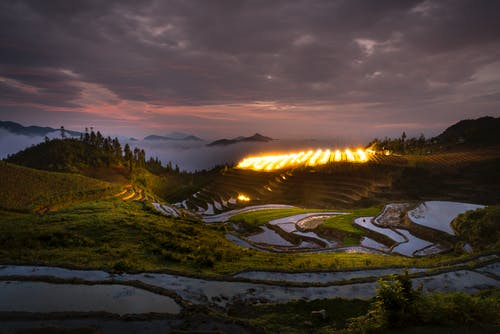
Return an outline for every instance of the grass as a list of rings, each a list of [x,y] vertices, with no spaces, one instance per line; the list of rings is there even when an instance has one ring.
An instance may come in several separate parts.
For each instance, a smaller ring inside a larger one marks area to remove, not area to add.
[[[355,299],[351,300],[336,298],[309,301],[301,300],[293,301],[286,303],[280,303],[253,305],[239,305],[228,312],[230,316],[247,321],[252,325],[262,329],[267,333],[301,333],[331,333],[335,330],[344,328],[346,325],[346,320],[350,318],[362,315],[368,311],[369,301]],[[318,311],[324,309],[328,317],[324,319],[310,315],[312,311]]]
[[[0,197],[0,208],[10,210],[25,211],[60,208],[69,205],[91,198],[99,198],[106,194],[111,194],[117,187],[110,183],[78,175],[65,173],[57,173],[37,170],[8,163],[2,161],[0,164]]]
[[[108,198],[81,204],[55,212],[39,215],[28,213],[20,213],[0,212],[0,263],[37,263],[51,265],[76,266],[83,268],[100,268],[108,270],[131,271],[159,270],[168,269],[188,273],[215,275],[231,274],[246,269],[304,270],[335,269],[360,267],[409,266],[434,264],[441,260],[450,260],[452,255],[418,259],[372,254],[327,253],[311,254],[280,254],[261,252],[240,247],[227,240],[224,236],[227,231],[227,226],[223,224],[208,225],[198,221],[168,218],[158,214],[149,203]]]
[[[368,207],[370,208],[356,209],[352,210],[348,210],[349,214],[341,215],[334,216],[326,219],[322,226],[328,228],[332,228],[350,233],[359,235],[363,234],[363,230],[359,229],[353,223],[354,219],[361,217],[370,216],[375,216],[381,212],[381,207]]]

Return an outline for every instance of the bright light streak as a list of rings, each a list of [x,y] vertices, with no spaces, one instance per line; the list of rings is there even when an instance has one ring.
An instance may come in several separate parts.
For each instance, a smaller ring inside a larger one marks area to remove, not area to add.
[[[334,160],[337,162],[341,161],[342,159],[342,155],[340,151],[338,149],[337,151],[336,149],[335,154]]]
[[[358,156],[359,161],[366,161],[367,159],[366,153],[361,149],[358,149],[356,152]]]
[[[295,153],[275,155],[254,156],[243,159],[237,166],[237,168],[246,169],[250,169],[258,171],[271,171],[286,168],[290,168],[304,166],[313,166],[324,165],[328,163],[339,162],[352,162],[361,163],[369,161],[371,155],[376,154],[376,152],[370,150],[356,149],[354,152],[349,149],[342,150],[336,150],[333,153],[330,149],[324,150],[319,149],[315,151],[312,150]]]
[[[237,198],[240,201],[246,202],[250,201],[250,198],[247,196],[243,194],[239,194]]]
[[[323,155],[320,159],[318,163],[321,164],[325,164],[329,161],[331,153],[331,152],[328,148],[323,154]]]
[[[346,149],[345,152],[345,154],[347,158],[347,160],[352,162],[356,160],[352,152],[348,149]]]

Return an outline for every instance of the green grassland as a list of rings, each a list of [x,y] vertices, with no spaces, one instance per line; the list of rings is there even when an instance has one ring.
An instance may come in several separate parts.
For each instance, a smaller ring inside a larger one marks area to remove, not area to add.
[[[0,161],[0,208],[9,210],[26,211],[36,211],[61,208],[65,206],[94,198],[100,198],[105,195],[110,194],[119,187],[110,183],[78,175],[65,173],[54,173],[32,169]]]

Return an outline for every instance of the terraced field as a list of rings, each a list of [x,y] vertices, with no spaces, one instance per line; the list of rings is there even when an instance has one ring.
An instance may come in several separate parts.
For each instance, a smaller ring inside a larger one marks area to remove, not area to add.
[[[182,202],[178,203],[179,206],[204,214],[213,214],[236,208],[243,204],[253,204],[278,203],[294,205],[304,207],[341,208],[353,206],[371,198],[391,198],[395,196],[391,191],[391,174],[387,166],[379,165],[356,165],[347,164],[336,168],[318,168],[292,169],[281,172],[257,172],[248,170],[232,169],[217,176],[214,181]],[[239,195],[244,195],[250,198],[250,202],[237,200]]]
[[[146,194],[144,190],[138,187],[135,187],[129,184],[124,187],[120,192],[114,195],[114,196],[123,200],[124,201],[130,201],[153,200],[150,196]]]

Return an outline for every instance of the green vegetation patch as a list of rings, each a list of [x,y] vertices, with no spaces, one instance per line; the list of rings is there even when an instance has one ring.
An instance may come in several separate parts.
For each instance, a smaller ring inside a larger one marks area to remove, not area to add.
[[[500,205],[495,205],[484,208],[466,212],[455,218],[451,224],[453,228],[461,238],[471,245],[475,249],[483,250],[486,249],[500,249]]]
[[[439,326],[448,327],[450,333],[449,328],[470,327],[482,327],[485,332],[497,332],[500,327],[500,321],[498,317],[500,313],[500,289],[495,289],[483,292],[478,295],[471,295],[460,292],[424,294],[421,288],[414,289],[407,273],[403,275],[393,275],[389,280],[379,280],[376,297],[372,303],[368,312],[364,315],[351,319],[344,333],[387,333],[388,331],[413,333],[416,326],[424,326],[436,330]]]
[[[347,319],[359,316],[365,314],[368,310],[370,303],[369,301],[354,299],[349,300],[340,298],[308,301],[304,300],[298,300],[285,303],[262,304],[256,305],[238,305],[229,310],[228,314],[233,317],[239,318],[249,322],[253,326],[263,329],[267,333],[301,333],[330,333],[337,329],[345,328]],[[323,320],[323,316],[312,312],[324,310],[326,316]]]
[[[326,219],[322,225],[323,227],[330,228],[350,233],[359,235],[363,234],[363,230],[356,227],[353,223],[354,219],[361,217],[370,216],[375,216],[380,213],[381,209],[380,207],[370,207],[368,208],[349,210],[350,214],[340,215],[334,216]]]
[[[258,226],[263,225],[267,223],[272,220],[300,214],[308,213],[321,212],[328,212],[329,210],[314,209],[292,208],[287,208],[285,209],[275,209],[259,210],[241,213],[233,216],[230,219],[231,222],[239,223],[243,223],[254,226]]]
[[[78,175],[63,173],[54,173],[32,169],[8,163],[2,161],[0,164],[0,189],[0,208],[11,210],[25,211],[56,207],[67,205],[91,198],[109,194],[117,188],[110,183]]]

